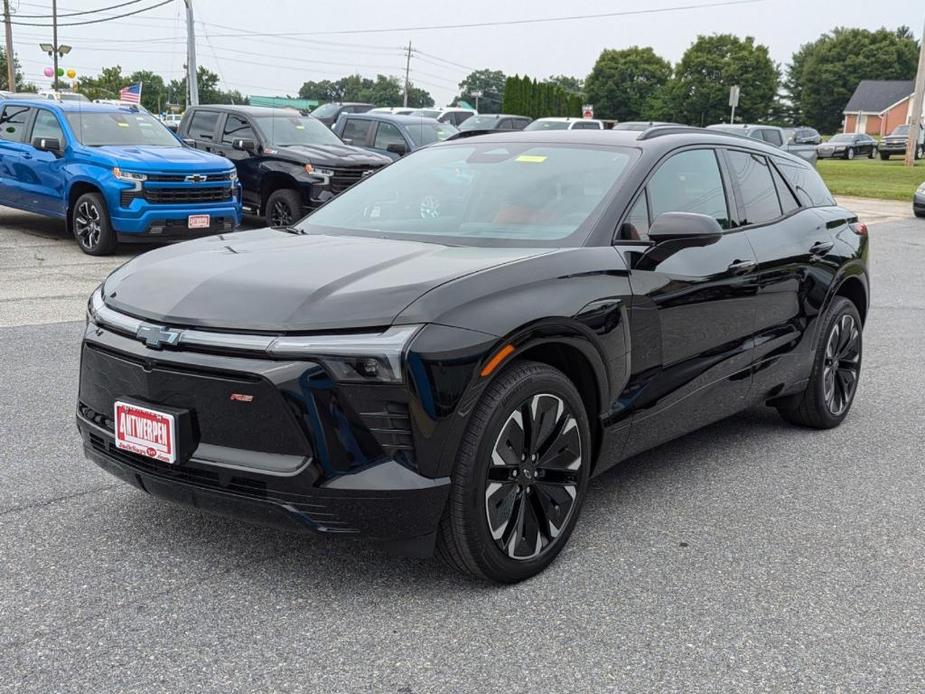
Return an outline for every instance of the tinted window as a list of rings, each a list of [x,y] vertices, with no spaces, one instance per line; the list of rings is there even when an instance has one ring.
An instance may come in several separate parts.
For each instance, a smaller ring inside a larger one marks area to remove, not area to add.
[[[39,138],[57,138],[63,147],[64,145],[64,139],[63,132],[55,115],[51,112],[44,109],[38,109],[32,132],[32,139]]]
[[[729,228],[729,217],[725,195],[719,168],[714,151],[705,149],[687,151],[674,155],[659,168],[648,184],[649,198],[651,205],[651,219],[655,219],[662,213],[675,211],[699,213],[714,217],[724,228]]]
[[[783,214],[788,214],[799,209],[799,203],[775,167],[771,166],[770,168],[781,205]]]
[[[397,127],[390,123],[381,122],[378,126],[373,147],[386,150],[390,144],[397,144],[402,146],[406,146],[405,141]]]
[[[427,121],[416,124],[407,125],[406,129],[415,145],[421,146],[445,140],[459,131],[453,126],[446,123],[425,122]]]
[[[525,119],[521,118],[522,119],[514,119],[513,121],[512,128],[516,130],[521,130],[525,128],[531,122],[529,119]]]
[[[783,142],[781,135],[777,130],[769,129],[765,129],[762,131],[763,139],[767,142],[773,145],[777,146],[781,146]]]
[[[223,128],[221,143],[231,145],[235,139],[239,139],[256,140],[255,132],[248,122],[238,115],[233,114],[229,114],[226,119]]]
[[[572,125],[572,129],[592,129],[597,130],[601,129],[599,124],[595,122],[578,121]]]
[[[732,150],[728,152],[729,163],[732,177],[738,184],[743,210],[739,210],[739,223],[743,225],[764,223],[780,217],[782,213],[768,163],[764,157],[745,152]]]
[[[24,129],[33,109],[25,106],[6,106],[0,116],[0,138],[10,141],[19,142],[23,142],[25,138],[25,131]]]
[[[281,146],[324,144],[341,144],[340,140],[334,132],[322,122],[312,117],[302,116],[295,112],[275,112],[269,111],[264,115],[259,115],[254,118],[257,129],[269,143]]]
[[[550,130],[565,130],[569,128],[569,122],[565,121],[560,121],[540,119],[529,124],[525,129],[529,131]],[[578,123],[574,125],[578,128]]]
[[[812,207],[817,206],[834,206],[835,202],[821,178],[815,170],[806,165],[799,164],[789,160],[775,159],[775,163],[784,178],[796,194],[802,206]]]
[[[338,114],[341,108],[339,104],[333,103],[327,103],[319,106],[311,112],[311,115],[317,118],[333,117]]]
[[[354,144],[361,145],[366,143],[373,121],[355,118],[347,118],[341,136],[344,141]]]
[[[218,112],[201,110],[193,113],[188,131],[189,137],[198,140],[213,140],[219,114]]]
[[[645,192],[643,192],[634,204],[629,213],[621,229],[621,238],[628,240],[648,240],[649,221],[648,208]]]

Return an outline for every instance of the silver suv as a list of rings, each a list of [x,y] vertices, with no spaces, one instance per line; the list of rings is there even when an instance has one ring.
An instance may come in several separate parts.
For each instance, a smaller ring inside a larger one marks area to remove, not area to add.
[[[798,144],[788,137],[784,130],[778,126],[747,124],[716,124],[707,126],[710,129],[720,130],[765,142],[771,145],[803,159],[815,166],[817,159],[817,154],[814,146],[810,144]]]

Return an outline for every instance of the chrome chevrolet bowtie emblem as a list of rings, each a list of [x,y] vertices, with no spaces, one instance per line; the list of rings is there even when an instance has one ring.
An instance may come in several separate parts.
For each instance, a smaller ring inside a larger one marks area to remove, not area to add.
[[[135,337],[144,342],[147,347],[154,349],[160,349],[164,346],[175,346],[179,343],[180,332],[159,326],[143,324],[138,329]]]
[[[196,183],[203,182],[207,180],[207,176],[200,174],[195,174],[191,175],[187,175],[185,178],[185,182],[191,182]]]

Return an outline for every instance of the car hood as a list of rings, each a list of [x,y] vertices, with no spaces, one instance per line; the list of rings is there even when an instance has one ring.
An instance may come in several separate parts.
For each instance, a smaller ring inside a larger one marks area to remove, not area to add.
[[[351,237],[293,235],[280,231],[265,229],[209,237],[151,251],[133,259],[111,274],[104,284],[105,301],[111,308],[140,318],[172,325],[271,332],[338,330],[389,326],[409,304],[439,285],[473,273],[550,252],[550,249],[466,248],[427,243]]]
[[[297,159],[302,163],[325,164],[332,166],[383,166],[389,164],[392,160],[386,157],[355,146],[339,144],[320,145],[297,145],[277,148],[281,153]]]
[[[231,168],[231,162],[223,157],[189,147],[180,146],[172,147],[140,146],[107,146],[95,147],[91,150],[98,155],[102,154],[112,159],[113,165],[129,167],[134,171],[196,170],[209,169],[226,170]]]

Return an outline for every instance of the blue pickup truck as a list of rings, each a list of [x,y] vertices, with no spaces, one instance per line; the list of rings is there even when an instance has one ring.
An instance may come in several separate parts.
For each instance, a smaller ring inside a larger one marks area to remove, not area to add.
[[[119,241],[175,241],[232,230],[242,221],[241,194],[234,165],[227,159],[188,147],[151,115],[138,107],[106,104],[15,99],[3,102],[0,114],[0,204],[65,220],[85,254],[98,255],[113,253]]]

